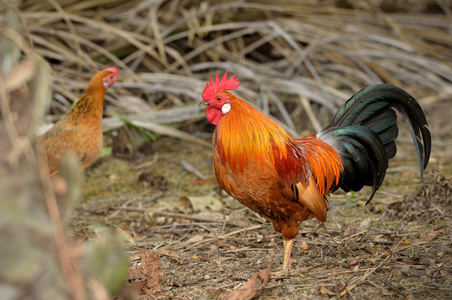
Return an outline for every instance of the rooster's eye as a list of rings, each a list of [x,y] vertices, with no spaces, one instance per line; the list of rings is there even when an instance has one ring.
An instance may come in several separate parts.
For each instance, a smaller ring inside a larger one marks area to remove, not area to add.
[[[217,97],[217,100],[220,101],[221,101],[221,97]]]

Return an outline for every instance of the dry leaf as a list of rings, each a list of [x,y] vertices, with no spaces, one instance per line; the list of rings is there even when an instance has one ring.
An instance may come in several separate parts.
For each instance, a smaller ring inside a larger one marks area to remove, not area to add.
[[[307,242],[303,241],[300,243],[300,248],[303,252],[304,251],[308,250],[309,246]]]
[[[324,295],[334,296],[338,294],[336,293],[335,293],[329,290],[325,287],[324,286],[320,286],[319,288],[319,292]]]
[[[445,269],[440,269],[442,270],[439,270],[441,277],[445,278],[449,277],[449,271]]]
[[[202,241],[205,238],[201,235],[194,235],[194,236],[190,238],[185,242],[190,243],[194,243]]]
[[[159,257],[156,251],[148,251],[147,255],[143,249],[141,252],[141,261],[140,265],[136,265],[132,267],[129,271],[129,281],[133,287],[139,291],[143,295],[149,295],[153,292],[160,290],[160,278],[163,274],[160,264]]]
[[[214,212],[218,212],[222,210],[224,206],[222,202],[216,197],[211,195],[206,195],[208,196],[198,196],[200,197],[190,196],[188,197],[195,212],[197,212],[209,210]]]
[[[419,240],[423,242],[426,242],[431,241],[437,237],[438,233],[438,231],[430,230],[432,231],[430,231],[426,234],[422,236]]]
[[[116,231],[121,238],[131,244],[136,244],[136,239],[129,233],[125,231],[121,228],[120,227],[116,227]]]
[[[245,283],[244,285],[232,292],[228,295],[223,296],[218,299],[222,300],[242,300],[253,299],[259,297],[262,293],[262,288],[267,285],[270,279],[270,265],[269,268],[258,272]]]

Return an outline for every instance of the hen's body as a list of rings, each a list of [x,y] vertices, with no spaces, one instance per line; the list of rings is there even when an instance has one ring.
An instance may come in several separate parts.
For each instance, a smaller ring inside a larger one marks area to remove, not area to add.
[[[321,221],[326,221],[328,204],[325,196],[340,187],[346,191],[360,191],[365,184],[373,187],[369,202],[382,183],[388,166],[388,160],[396,154],[395,140],[398,134],[396,109],[402,114],[412,134],[419,160],[421,175],[429,160],[431,144],[430,133],[422,110],[417,102],[408,94],[395,86],[387,85],[375,85],[358,92],[339,109],[330,125],[315,136],[298,139],[294,139],[268,117],[254,109],[246,102],[225,91],[237,89],[239,85],[236,75],[227,80],[227,72],[220,81],[217,74],[215,82],[211,80],[204,90],[201,105],[207,106],[206,115],[209,121],[217,126],[213,138],[214,160],[214,168],[219,185],[233,197],[254,211],[259,213],[272,222],[275,230],[282,233],[284,244],[284,257],[283,270],[288,271],[292,245],[301,222],[314,216]]]
[[[73,153],[81,162],[83,169],[86,169],[94,163],[101,154],[103,144],[102,125],[102,120],[105,92],[107,88],[111,87],[118,78],[118,74],[116,68],[110,68],[99,72],[91,79],[85,91],[72,110],[53,126],[49,131],[38,137],[37,141],[41,156],[49,168],[49,174],[52,174],[58,170],[61,160],[67,152]]]

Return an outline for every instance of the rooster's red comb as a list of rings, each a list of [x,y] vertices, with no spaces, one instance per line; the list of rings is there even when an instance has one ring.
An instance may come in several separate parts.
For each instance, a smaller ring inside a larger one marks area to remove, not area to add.
[[[239,87],[240,83],[238,79],[237,78],[237,74],[228,79],[227,78],[228,70],[227,70],[221,79],[219,81],[218,72],[216,74],[215,81],[213,81],[211,77],[209,83],[207,83],[205,88],[202,94],[202,99],[205,100],[212,98],[217,92],[229,90],[235,90]]]

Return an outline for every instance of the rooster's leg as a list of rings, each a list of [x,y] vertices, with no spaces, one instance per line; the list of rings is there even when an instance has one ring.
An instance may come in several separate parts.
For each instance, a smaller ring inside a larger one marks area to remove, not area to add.
[[[288,273],[287,272],[289,271],[290,267],[290,262],[291,252],[293,245],[295,239],[287,239],[283,237],[283,248],[284,246],[283,255],[283,259],[282,272]]]

